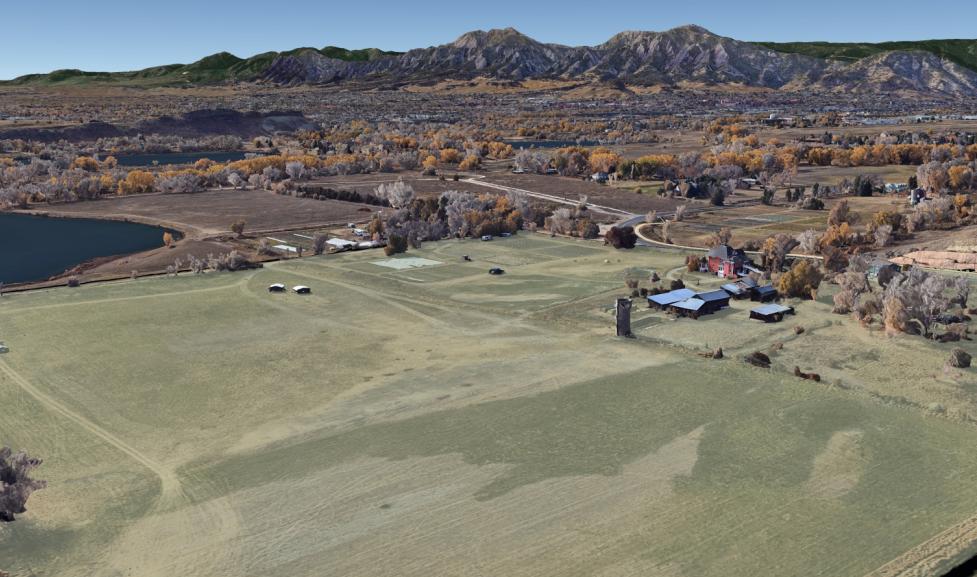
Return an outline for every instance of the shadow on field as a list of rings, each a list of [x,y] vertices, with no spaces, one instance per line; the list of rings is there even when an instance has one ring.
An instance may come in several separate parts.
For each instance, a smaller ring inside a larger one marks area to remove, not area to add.
[[[492,499],[522,486],[550,478],[589,474],[616,475],[624,466],[707,423],[694,476],[706,483],[748,482],[781,486],[801,484],[807,477],[814,458],[834,432],[855,426],[864,417],[862,405],[836,399],[813,398],[784,410],[775,387],[756,386],[770,379],[759,372],[725,363],[722,368],[705,365],[692,383],[688,367],[666,366],[654,370],[574,385],[533,397],[493,401],[463,408],[447,410],[396,422],[365,426],[347,433],[272,448],[256,454],[239,456],[191,472],[205,475],[233,489],[253,487],[284,477],[297,478],[363,456],[398,459],[460,453],[468,464],[511,464],[509,471],[477,492],[476,499]],[[770,418],[778,409],[790,412],[790,417]]]

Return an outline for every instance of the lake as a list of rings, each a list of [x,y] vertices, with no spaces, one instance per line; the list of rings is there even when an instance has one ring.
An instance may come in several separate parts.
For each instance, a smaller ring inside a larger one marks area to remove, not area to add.
[[[124,154],[116,156],[119,166],[137,167],[146,166],[152,166],[155,161],[160,166],[171,165],[192,164],[201,159],[206,158],[216,162],[224,162],[242,160],[246,157],[244,151],[212,151],[210,152],[181,152],[134,154]]]
[[[90,219],[69,219],[41,217],[21,214],[0,213],[0,282],[7,284],[48,279],[93,258],[134,253],[163,246],[162,236],[166,229],[137,223]]]

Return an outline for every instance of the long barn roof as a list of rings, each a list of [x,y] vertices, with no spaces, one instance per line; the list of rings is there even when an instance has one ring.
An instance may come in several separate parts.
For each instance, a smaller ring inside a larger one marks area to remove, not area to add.
[[[652,295],[648,297],[648,300],[661,306],[665,306],[692,298],[697,294],[690,289],[684,288],[656,295]]]

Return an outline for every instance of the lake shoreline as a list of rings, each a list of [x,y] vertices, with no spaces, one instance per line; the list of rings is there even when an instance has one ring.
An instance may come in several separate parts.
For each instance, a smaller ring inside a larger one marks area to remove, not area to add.
[[[12,244],[6,249],[20,258],[8,263],[10,269],[2,274],[14,281],[4,281],[4,290],[12,292],[20,288],[64,283],[66,279],[118,260],[155,251],[164,246],[163,237],[167,232],[181,239],[187,237],[179,228],[158,222],[141,222],[118,215],[107,215],[103,218],[77,217],[34,209],[0,210],[0,220],[11,220],[13,233],[6,240]],[[59,243],[74,237],[82,240],[71,245],[65,256]],[[129,226],[116,231],[105,228],[107,223],[116,223]],[[57,221],[66,224],[65,230],[55,230],[48,221]],[[14,244],[20,241],[22,234],[26,255],[19,252]],[[31,235],[37,235],[46,242],[31,241]],[[17,216],[29,219],[19,222]],[[113,243],[117,245],[118,250],[112,250]],[[37,277],[24,280],[28,275]],[[114,233],[119,238],[111,238]]]

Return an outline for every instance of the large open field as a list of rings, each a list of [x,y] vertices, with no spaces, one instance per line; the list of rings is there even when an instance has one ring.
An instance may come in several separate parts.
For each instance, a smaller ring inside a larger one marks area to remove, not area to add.
[[[368,205],[332,200],[313,200],[280,195],[261,190],[214,190],[191,194],[147,194],[60,205],[50,208],[44,207],[40,210],[71,217],[117,218],[170,226],[198,235],[229,233],[230,224],[244,218],[250,232],[279,230],[369,220],[371,212],[379,209]]]
[[[0,441],[46,459],[38,474],[51,485],[31,498],[27,515],[0,528],[0,567],[16,575],[263,576],[580,576],[931,575],[974,551],[976,507],[977,379],[970,373],[941,369],[950,347],[910,338],[887,339],[829,311],[827,290],[818,302],[798,304],[798,317],[773,327],[746,320],[746,302],[701,321],[676,320],[642,309],[635,312],[636,339],[616,339],[609,307],[622,292],[624,269],[635,267],[707,287],[716,279],[680,272],[681,252],[614,251],[597,244],[523,235],[491,242],[443,241],[389,260],[377,251],[288,260],[251,272],[145,279],[0,297],[0,338],[11,348],[0,360]],[[739,357],[783,342],[769,371],[747,366]],[[270,282],[310,285],[313,295],[267,293]],[[825,374],[822,384],[803,381],[789,374],[795,364]],[[707,360],[694,353],[723,345],[727,359]],[[501,278],[485,274],[490,265],[507,269]]]

